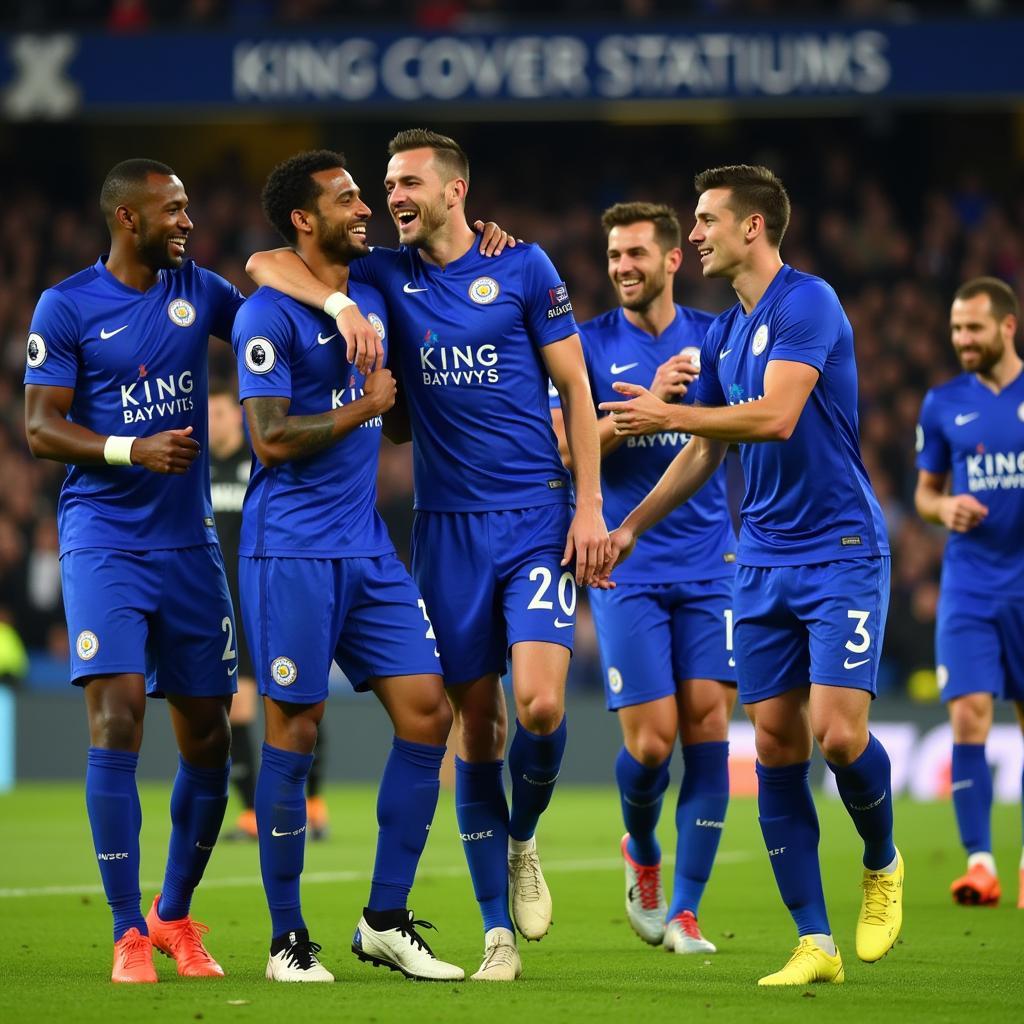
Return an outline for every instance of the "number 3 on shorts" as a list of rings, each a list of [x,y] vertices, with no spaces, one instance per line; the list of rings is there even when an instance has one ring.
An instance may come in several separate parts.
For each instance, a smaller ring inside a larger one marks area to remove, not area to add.
[[[857,643],[849,639],[845,645],[846,649],[856,654],[864,653],[870,647],[871,639],[866,627],[870,612],[850,609],[847,613],[848,618],[857,621],[854,630],[854,636],[858,638]]]

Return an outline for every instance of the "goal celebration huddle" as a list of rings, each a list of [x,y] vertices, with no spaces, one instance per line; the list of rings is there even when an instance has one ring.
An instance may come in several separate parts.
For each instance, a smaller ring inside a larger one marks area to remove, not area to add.
[[[608,751],[620,796],[626,919],[639,940],[680,955],[717,953],[702,927],[716,912],[703,898],[729,812],[728,724],[738,701],[755,729],[758,820],[780,897],[796,928],[794,950],[765,949],[762,987],[844,982],[844,958],[876,963],[895,946],[903,924],[904,873],[887,751],[869,727],[890,598],[890,551],[884,516],[860,454],[854,330],[830,284],[784,263],[781,251],[792,208],[784,185],[768,168],[737,163],[697,173],[692,227],[658,202],[617,202],[602,215],[615,308],[577,325],[568,283],[540,247],[466,217],[470,162],[457,141],[417,128],[391,139],[384,181],[386,207],[399,236],[395,249],[368,246],[369,198],[340,152],[303,151],[273,168],[263,188],[263,209],[285,247],[252,255],[246,268],[258,287],[249,297],[185,256],[192,225],[185,186],[169,165],[134,157],[112,167],[99,193],[111,247],[95,264],[43,292],[32,320],[26,355],[26,430],[32,454],[68,464],[57,513],[72,682],[83,690],[89,729],[85,798],[97,862],[113,921],[113,982],[155,983],[154,948],[173,958],[182,977],[222,977],[219,933],[192,917],[192,900],[217,845],[226,810],[240,650],[263,702],[264,736],[251,798],[266,907],[267,980],[332,983],[348,935],[325,934],[299,896],[308,828],[306,791],[334,663],[355,690],[374,693],[394,732],[377,793],[378,840],[366,904],[352,908],[350,949],[358,960],[417,980],[514,982],[530,969],[530,941],[573,943],[572,934],[549,934],[560,893],[544,878],[544,820],[559,813],[557,785],[566,743],[576,743],[566,691],[580,587],[589,588],[608,706],[621,725],[622,748]],[[1021,559],[1005,560],[1024,528],[1021,488],[976,483],[1001,469],[981,451],[1024,450],[1024,367],[1013,345],[1020,307],[1003,282],[980,277],[953,298],[950,335],[964,375],[927,395],[918,434],[918,513],[950,530],[935,655],[953,727],[953,803],[968,870],[950,886],[954,902],[992,904],[1001,897],[989,826],[993,791],[984,750],[996,698],[1012,701],[1024,726]],[[413,885],[440,798],[445,750],[454,752],[454,808],[481,927],[481,959],[467,968],[448,961],[430,930],[445,906],[426,906]],[[231,344],[251,461],[235,558],[223,559],[211,500],[207,352],[209,342]],[[140,892],[137,767],[148,697],[166,699],[180,755],[170,800],[171,835],[160,893]],[[862,892],[857,921],[830,919],[819,862],[819,824],[808,776],[817,744],[849,817],[847,885]],[[412,444],[415,491],[411,567],[403,566],[375,504],[381,437]],[[728,281],[737,302],[720,315],[676,304],[672,289],[686,249],[705,275]],[[728,504],[724,458],[737,448],[745,482],[737,536]],[[667,796],[677,829],[674,867],[664,871],[657,833]],[[669,770],[677,743],[683,752],[681,782]]]

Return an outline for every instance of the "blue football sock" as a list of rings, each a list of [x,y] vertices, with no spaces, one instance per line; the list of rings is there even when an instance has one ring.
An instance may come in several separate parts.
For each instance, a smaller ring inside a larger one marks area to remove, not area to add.
[[[439,773],[446,748],[404,740],[396,736],[380,782],[377,801],[378,841],[368,908],[377,911],[405,908],[436,808],[439,792]]]
[[[143,934],[149,933],[140,908],[139,845],[142,817],[136,781],[138,754],[92,747],[88,749],[86,780],[86,804],[104,891],[113,915],[113,938],[116,943],[128,929],[135,927]]]
[[[157,912],[163,921],[177,920],[188,916],[192,895],[203,875],[219,833],[227,804],[230,764],[218,769],[205,769],[189,764],[179,754],[179,766],[172,791],[170,805],[172,827],[165,876]]]
[[[869,735],[869,742],[863,753],[850,765],[843,767],[825,761],[835,777],[840,796],[865,845],[863,864],[868,870],[877,870],[885,867],[894,861],[896,854],[893,838],[893,812],[891,788],[891,764],[884,747],[873,735]]]
[[[503,782],[503,762],[467,763],[455,757],[456,780],[455,793],[457,818],[476,898],[480,907],[485,932],[496,926],[514,930],[508,906],[508,809]]]
[[[511,837],[520,841],[529,840],[534,834],[540,817],[549,805],[560,768],[566,742],[567,729],[564,715],[556,730],[547,736],[530,732],[517,720],[515,734],[509,750],[508,761],[512,781],[511,810],[508,830]]]
[[[676,810],[677,848],[672,899],[668,915],[670,919],[686,909],[697,916],[700,901],[709,878],[720,841],[729,800],[728,741],[717,741],[683,746],[684,773]]]
[[[984,744],[954,744],[952,750],[952,767],[951,778],[953,802],[961,840],[968,854],[980,852],[991,852],[991,810],[993,799],[993,788],[991,772],[986,760]]]
[[[671,756],[655,767],[647,767],[633,757],[624,745],[620,750],[615,763],[615,774],[619,790],[624,824],[630,837],[627,846],[628,854],[639,864],[650,866],[659,864],[661,859],[661,849],[655,832],[661,812],[663,797],[669,783]]]
[[[782,767],[766,767],[757,762],[759,822],[780,893],[796,924],[799,935],[818,934],[831,935],[824,899],[818,854],[819,826],[809,783],[810,761]]]
[[[303,755],[276,748],[264,742],[260,768],[257,780],[255,804],[261,871],[272,923],[272,938],[305,928],[300,901],[300,881],[304,860],[306,817],[305,785],[314,755]]]

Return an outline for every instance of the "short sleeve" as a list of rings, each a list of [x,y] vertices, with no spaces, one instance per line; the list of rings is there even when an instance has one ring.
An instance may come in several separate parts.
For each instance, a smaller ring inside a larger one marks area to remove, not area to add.
[[[794,289],[781,305],[773,325],[775,337],[769,359],[802,362],[822,372],[834,346],[842,334],[845,316],[835,293],[823,282],[813,282]]]
[[[239,289],[222,277],[208,270],[202,270],[202,278],[204,286],[213,308],[213,314],[210,326],[210,332],[213,336],[231,342],[233,325],[236,314],[246,299]]]
[[[26,350],[26,370],[24,380],[26,384],[45,385],[75,388],[78,379],[80,330],[79,319],[71,302],[61,292],[48,288],[41,296],[32,317]]]
[[[559,278],[558,273],[547,255],[538,246],[533,246],[524,253],[522,272],[523,297],[526,328],[539,348],[564,339],[578,332],[566,283]]]
[[[255,396],[292,397],[291,374],[291,348],[293,332],[278,306],[257,296],[248,300],[243,304],[235,318],[232,340],[237,362],[240,400]]]
[[[700,348],[700,370],[692,393],[694,403],[706,406],[724,406],[726,403],[718,372],[720,340],[720,332],[713,322],[705,335]]]
[[[951,454],[948,441],[941,428],[934,392],[929,391],[925,396],[916,430],[916,465],[918,469],[939,474],[947,473],[951,466]]]

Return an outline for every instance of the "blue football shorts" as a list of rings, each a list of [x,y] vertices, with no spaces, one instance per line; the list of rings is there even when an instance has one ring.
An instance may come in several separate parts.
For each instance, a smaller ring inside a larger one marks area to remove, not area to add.
[[[374,678],[442,672],[431,623],[417,588],[395,553],[378,556],[329,559],[267,557],[240,557],[239,565],[242,617],[255,669],[255,676],[260,693],[285,703],[314,704],[327,699],[330,664],[335,661],[357,691],[367,690]]]
[[[218,545],[199,545],[185,548],[134,552],[103,548],[82,548],[65,553],[61,559],[61,574],[71,650],[71,679],[79,685],[94,675],[136,673],[144,675],[148,695],[225,696],[237,690],[237,631],[222,557]]]
[[[889,600],[890,560],[888,556],[869,556],[810,565],[767,567],[738,566],[733,601],[735,620],[734,639],[740,701],[754,703],[811,683],[861,689],[875,695],[879,661]]]
[[[607,706],[609,710],[650,702],[674,694],[682,681],[705,678],[735,684],[736,672],[733,650],[732,598],[733,580],[731,576],[712,580],[658,584],[619,583],[614,590],[591,590],[590,601],[600,648]]]
[[[946,701],[972,693],[990,693],[1000,699],[1024,701],[1024,599],[1005,595],[985,596],[944,588],[940,592],[936,629],[936,669],[941,698]]]
[[[458,513],[417,511],[413,528],[412,569],[424,597],[437,634],[446,684],[465,683],[491,673],[503,674],[507,670],[509,649],[517,642],[538,641],[559,644],[572,651],[577,601],[574,564],[560,566],[574,509],[569,505],[559,504],[518,510]]]

